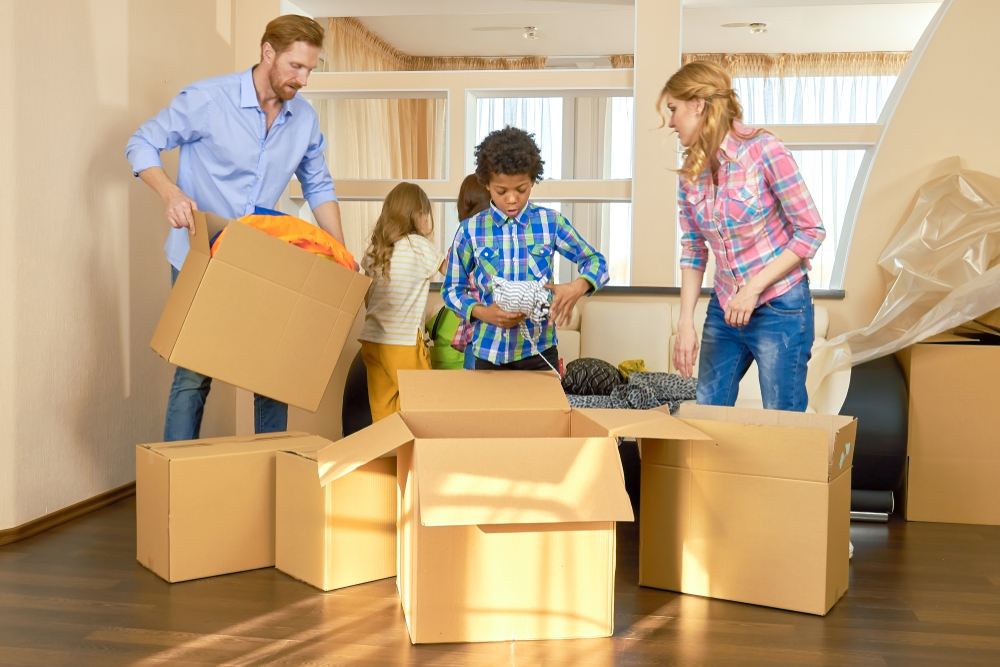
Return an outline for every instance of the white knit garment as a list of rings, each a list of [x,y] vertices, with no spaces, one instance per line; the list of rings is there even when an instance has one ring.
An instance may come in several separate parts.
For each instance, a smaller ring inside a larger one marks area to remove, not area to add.
[[[493,293],[494,301],[501,309],[511,313],[524,314],[534,323],[541,324],[548,316],[551,293],[545,287],[542,281],[511,281],[498,276],[493,278]]]
[[[526,315],[528,319],[537,325],[542,324],[548,317],[552,294],[541,281],[513,281],[496,276],[492,278],[493,286],[493,299],[499,308],[507,312]],[[519,326],[519,333],[529,344],[533,354],[539,354],[537,347],[537,341],[530,337],[526,326],[523,321]],[[543,355],[542,359],[559,375],[559,371],[550,364]]]

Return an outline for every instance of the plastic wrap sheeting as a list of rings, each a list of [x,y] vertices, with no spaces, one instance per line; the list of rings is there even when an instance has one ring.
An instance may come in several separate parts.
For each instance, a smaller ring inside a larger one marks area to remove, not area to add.
[[[849,384],[849,374],[851,366],[893,353],[936,334],[961,326],[1000,307],[1000,179],[980,172],[959,170],[921,186],[913,211],[882,254],[878,263],[890,275],[886,285],[886,297],[871,324],[864,328],[843,334],[814,349],[807,382],[811,407],[820,413],[837,414],[843,404]]]

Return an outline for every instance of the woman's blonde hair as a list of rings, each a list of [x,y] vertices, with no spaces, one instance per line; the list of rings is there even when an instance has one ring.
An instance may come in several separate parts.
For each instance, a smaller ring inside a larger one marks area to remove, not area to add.
[[[721,67],[711,62],[696,61],[683,66],[670,77],[663,89],[657,104],[658,110],[663,117],[662,106],[668,93],[676,99],[684,101],[702,99],[705,103],[703,123],[698,138],[683,152],[684,162],[679,174],[686,179],[696,182],[707,168],[718,169],[716,155],[728,132],[734,129],[734,121],[742,122],[743,110],[728,73]],[[747,139],[759,136],[764,130],[758,130],[746,136],[738,135],[742,138]]]
[[[379,275],[389,280],[389,271],[394,245],[397,241],[411,234],[418,234],[429,236],[433,229],[433,217],[429,200],[425,192],[418,186],[412,183],[404,182],[394,187],[387,196],[373,232],[364,260],[366,270],[372,276]],[[426,230],[421,230],[416,220],[419,214],[426,214],[429,224]]]

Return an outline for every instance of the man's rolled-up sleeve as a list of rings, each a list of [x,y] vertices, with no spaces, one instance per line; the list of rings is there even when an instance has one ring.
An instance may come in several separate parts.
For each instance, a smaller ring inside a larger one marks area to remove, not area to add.
[[[169,106],[163,109],[155,116],[141,125],[128,141],[126,148],[126,156],[136,176],[143,171],[152,167],[163,167],[159,152],[173,149],[182,144],[197,141],[207,133],[212,111],[212,99],[201,90],[189,88],[181,91],[171,102]]]
[[[307,150],[295,173],[301,185],[303,194],[311,209],[315,209],[324,203],[337,201],[334,184],[326,162],[325,153],[327,146],[326,140],[319,128],[318,120],[314,125]]]

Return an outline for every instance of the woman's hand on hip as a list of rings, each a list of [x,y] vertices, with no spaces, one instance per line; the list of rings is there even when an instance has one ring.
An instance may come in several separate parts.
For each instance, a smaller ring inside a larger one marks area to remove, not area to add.
[[[686,379],[692,377],[695,363],[700,345],[694,325],[682,322],[679,327],[673,353],[673,363],[676,370]]]
[[[761,292],[749,283],[744,286],[729,300],[725,313],[725,320],[728,325],[735,327],[742,327],[746,325],[757,306],[757,303]]]

